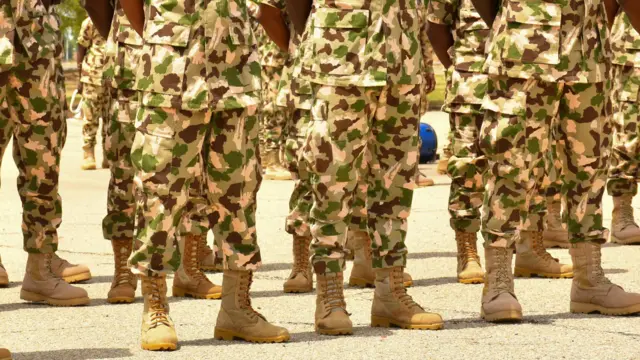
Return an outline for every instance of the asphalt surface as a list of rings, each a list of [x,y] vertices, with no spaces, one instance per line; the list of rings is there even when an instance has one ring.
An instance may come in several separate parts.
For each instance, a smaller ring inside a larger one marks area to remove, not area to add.
[[[409,228],[408,245],[411,252],[407,270],[414,276],[415,286],[408,292],[427,309],[442,314],[446,322],[443,330],[426,332],[395,329],[369,328],[369,317],[373,290],[346,289],[346,298],[355,328],[354,336],[333,337],[316,335],[313,329],[315,294],[283,295],[282,286],[291,266],[291,240],[283,229],[292,182],[265,181],[259,194],[258,231],[265,266],[256,274],[252,294],[255,307],[271,321],[288,328],[292,335],[290,343],[261,345],[213,340],[213,331],[220,302],[215,300],[170,299],[172,317],[176,323],[180,344],[179,350],[171,353],[151,353],[139,349],[139,335],[142,301],[138,294],[136,303],[128,305],[108,305],[105,299],[111,283],[113,269],[110,243],[102,239],[101,220],[105,213],[106,190],[109,175],[107,170],[84,172],[79,170],[81,158],[81,129],[79,121],[70,120],[69,136],[63,157],[61,185],[64,213],[60,234],[60,255],[71,261],[89,264],[95,278],[82,286],[92,298],[91,306],[75,308],[54,308],[21,302],[19,294],[26,261],[20,228],[21,208],[15,185],[16,170],[9,150],[5,155],[1,177],[3,186],[0,190],[0,253],[12,281],[9,288],[0,289],[0,344],[15,352],[14,359],[56,359],[73,360],[106,359],[505,359],[640,359],[640,322],[638,317],[617,318],[597,315],[574,315],[569,313],[570,280],[516,279],[516,292],[524,310],[525,320],[519,324],[489,325],[479,319],[481,285],[464,285],[456,283],[456,250],[446,208],[448,193],[448,178],[435,175],[435,165],[425,165],[423,169],[435,179],[437,186],[416,190]],[[608,245],[604,251],[604,266],[609,277],[629,290],[640,291],[640,248]],[[445,137],[448,121],[442,113],[429,113],[426,118],[436,129],[440,139]],[[612,206],[610,197],[605,197],[604,218],[610,223]],[[571,261],[566,250],[553,250],[552,254],[564,261]],[[214,282],[221,283],[221,274],[208,274]]]

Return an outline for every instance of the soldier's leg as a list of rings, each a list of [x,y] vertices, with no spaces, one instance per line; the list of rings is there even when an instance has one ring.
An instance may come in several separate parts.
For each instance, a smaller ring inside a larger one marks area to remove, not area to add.
[[[562,171],[562,165],[557,155],[557,148],[558,122],[555,118],[552,125],[551,150],[545,158],[546,164],[546,173],[542,183],[541,191],[545,199],[546,207],[545,228],[543,234],[544,247],[555,247],[568,248],[570,244],[568,237],[568,233],[562,213],[562,202],[561,189],[562,183],[561,179]]]
[[[58,184],[61,152],[65,142],[67,129],[63,113],[64,105],[64,85],[62,81],[61,68],[55,60],[40,60],[36,63],[32,63],[21,52],[17,52],[17,61],[20,65],[16,66],[9,75],[10,87],[6,90],[10,116],[13,127],[13,157],[19,172],[17,186],[23,206],[23,219],[22,226],[24,241],[24,248],[29,254],[26,271],[21,290],[21,298],[28,301],[44,302],[53,305],[71,306],[89,304],[89,299],[85,290],[68,285],[62,279],[61,268],[52,266],[55,257],[56,265],[60,265],[61,259],[55,256],[58,245],[57,229],[61,223],[62,211],[61,199],[58,192]]]
[[[101,87],[93,84],[83,84],[83,89],[82,96],[83,100],[82,104],[83,122],[82,126],[83,144],[83,162],[81,166],[82,170],[92,170],[96,168],[95,159],[95,152],[96,138],[99,127],[99,120],[101,113],[102,106],[101,103]]]
[[[127,265],[127,261],[134,248],[134,231],[136,212],[136,194],[134,186],[135,171],[131,159],[131,150],[136,131],[134,123],[138,108],[137,95],[135,91],[113,89],[110,103],[109,126],[105,143],[108,159],[112,165],[110,169],[110,180],[107,195],[107,214],[103,220],[102,225],[104,238],[111,241],[114,254],[114,261],[115,267],[114,278],[106,301],[112,303],[130,303],[134,301],[137,284],[137,280]]]
[[[283,165],[281,157],[282,147],[284,143],[284,136],[283,136],[287,121],[286,117],[288,113],[283,108],[276,105],[276,101],[278,84],[282,75],[283,67],[277,67],[263,66],[262,79],[263,77],[263,105],[261,110],[263,119],[264,129],[263,127],[264,145],[261,155],[265,160],[267,165],[265,171],[265,179],[278,180],[286,180],[291,179],[291,175]]]
[[[212,120],[212,130],[209,156],[207,164],[207,180],[209,200],[213,211],[213,235],[221,239],[227,266],[224,272],[223,280],[222,301],[213,336],[217,339],[232,340],[237,338],[252,342],[279,342],[286,341],[291,337],[286,329],[272,325],[261,316],[257,317],[249,298],[249,290],[252,280],[253,273],[261,264],[260,249],[257,242],[256,225],[257,193],[260,187],[262,177],[257,157],[259,128],[256,104],[249,107],[216,112]]]
[[[640,110],[639,102],[629,90],[634,88],[628,84],[635,82],[640,74],[640,69],[627,67],[614,66],[614,77],[616,84],[616,91],[614,91],[614,108],[613,117],[614,131],[613,144],[607,189],[609,195],[613,197],[614,207],[611,228],[611,242],[623,244],[640,244],[640,228],[634,218],[632,199],[637,193],[637,182],[640,177],[640,147],[639,128],[640,122],[638,118]]]
[[[0,72],[0,168],[1,170],[2,161],[5,151],[13,134],[13,124],[10,119],[9,106],[7,99],[7,86],[5,85],[8,79],[9,72]],[[0,286],[4,287],[9,284],[9,278],[0,257]]]
[[[570,311],[581,313],[599,312],[610,315],[622,315],[640,312],[640,294],[627,293],[620,287],[611,283],[604,275],[601,262],[601,245],[606,241],[607,231],[603,225],[602,198],[605,190],[610,152],[612,127],[610,122],[611,106],[609,82],[593,84],[579,84],[567,85],[561,105],[558,148],[558,155],[563,164],[562,175],[563,184],[562,191],[567,200],[568,227],[571,244],[570,252],[573,261],[575,272],[571,294]]]
[[[102,120],[101,132],[102,142],[102,146],[103,154],[101,167],[104,169],[109,169],[109,157],[108,153],[109,151],[107,142],[111,119],[110,116],[111,97],[110,90],[105,84],[101,89],[100,100],[100,116]]]
[[[486,159],[478,147],[479,133],[483,118],[479,106],[474,106],[474,113],[450,113],[450,120],[453,125],[451,146],[453,155],[449,158],[447,169],[451,182],[448,206],[450,217],[450,223],[455,232],[458,257],[457,275],[459,282],[470,284],[484,282],[484,275],[477,252],[477,233],[480,228],[480,211],[484,194],[484,184],[483,177],[486,173],[487,163]]]
[[[296,293],[309,292],[313,290],[312,274],[311,265],[309,261],[309,247],[311,240],[309,214],[312,204],[312,196],[308,170],[301,153],[310,120],[310,111],[303,109],[295,109],[292,114],[289,129],[287,133],[286,151],[288,167],[295,179],[295,185],[289,200],[289,213],[285,222],[285,230],[293,236],[293,253],[294,261],[291,273],[283,287],[285,293]]]
[[[487,110],[481,130],[480,139],[481,148],[488,160],[488,170],[482,222],[482,231],[485,242],[485,253],[487,273],[481,308],[482,317],[488,321],[520,320],[522,316],[521,308],[515,296],[513,283],[512,258],[518,230],[522,224],[527,222],[530,199],[534,195],[536,182],[532,175],[542,156],[549,146],[549,128],[553,117],[557,110],[559,91],[557,85],[533,80],[514,79],[498,76],[490,76],[488,91],[483,107]]]
[[[442,328],[443,321],[440,315],[426,312],[407,295],[404,285],[404,269],[406,265],[407,249],[405,242],[407,231],[407,219],[410,213],[415,185],[415,174],[418,164],[418,135],[420,92],[419,85],[385,86],[375,102],[370,136],[368,137],[367,152],[371,154],[368,161],[367,220],[369,235],[372,241],[372,264],[376,274],[374,299],[372,304],[371,317],[372,326],[389,327],[393,325],[411,329],[434,330]]]

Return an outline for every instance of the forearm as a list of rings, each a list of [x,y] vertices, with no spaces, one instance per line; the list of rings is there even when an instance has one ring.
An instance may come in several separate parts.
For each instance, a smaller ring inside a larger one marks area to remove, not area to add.
[[[114,10],[110,0],[90,0],[84,2],[84,7],[92,21],[96,27],[101,36],[106,39],[108,36],[110,31]]]
[[[449,68],[453,63],[449,55],[448,51],[453,45],[454,41],[453,36],[448,26],[429,22],[427,28],[427,33],[434,51],[436,55],[445,68]]]
[[[298,34],[302,34],[304,31],[306,25],[307,19],[311,10],[312,4],[312,0],[286,0],[286,7],[287,13],[294,26],[295,29]]]
[[[282,16],[280,10],[268,5],[260,4],[260,10],[257,19],[271,40],[283,51],[288,51],[290,35],[289,30]]]
[[[145,0],[121,0],[120,3],[127,17],[130,22],[133,29],[141,36],[143,35],[143,32],[145,20],[143,2]]]
[[[492,27],[493,23],[498,11],[499,1],[501,0],[471,0],[476,10],[484,21],[489,27]]]

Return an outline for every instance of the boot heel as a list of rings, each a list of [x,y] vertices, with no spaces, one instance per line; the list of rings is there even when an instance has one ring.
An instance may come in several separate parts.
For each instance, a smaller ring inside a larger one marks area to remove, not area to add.
[[[46,298],[41,295],[24,290],[21,290],[20,294],[20,298],[23,300],[33,302],[42,302],[46,300]]]
[[[228,341],[232,341],[236,338],[235,337],[230,331],[225,330],[216,328],[214,331],[214,339],[219,340]]]
[[[375,316],[371,316],[371,326],[374,327],[383,327],[388,328],[392,326],[391,322],[387,319],[380,317]]]
[[[528,278],[533,277],[534,274],[530,271],[519,268],[516,267],[514,270],[514,276],[517,277],[526,277]]]
[[[598,307],[592,304],[581,303],[572,301],[570,304],[570,312],[573,313],[582,313],[587,314],[596,312],[600,312],[599,311]]]
[[[175,287],[172,288],[172,293],[173,297],[187,297],[186,291],[182,289]]]

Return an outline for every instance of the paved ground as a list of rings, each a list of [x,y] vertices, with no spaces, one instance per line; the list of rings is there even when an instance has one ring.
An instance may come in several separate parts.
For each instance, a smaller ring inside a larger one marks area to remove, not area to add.
[[[370,359],[375,358],[398,359],[507,359],[625,359],[640,358],[640,322],[637,317],[616,317],[573,315],[568,312],[570,280],[517,279],[516,288],[525,312],[525,322],[515,325],[490,325],[479,320],[480,285],[462,285],[455,282],[455,245],[446,210],[448,189],[446,177],[435,176],[437,186],[416,191],[408,238],[411,253],[408,268],[416,282],[410,293],[428,309],[441,313],[446,321],[445,329],[437,332],[373,329],[368,326],[372,290],[346,289],[346,297],[355,327],[354,336],[336,338],[316,335],[313,331],[314,294],[284,295],[280,290],[291,266],[290,239],[282,229],[292,182],[265,182],[259,196],[258,226],[265,265],[257,274],[253,294],[255,306],[269,319],[290,329],[293,340],[287,344],[256,345],[237,342],[221,342],[212,339],[219,301],[171,299],[172,313],[181,342],[181,350],[171,353],[151,353],[140,350],[138,342],[142,299],[131,305],[108,305],[105,300],[112,276],[112,261],[110,244],[102,239],[100,225],[104,213],[108,175],[106,170],[82,172],[78,169],[81,157],[80,123],[71,120],[69,140],[64,152],[61,191],[64,201],[64,220],[61,229],[61,255],[69,260],[89,264],[95,278],[83,286],[93,299],[91,306],[79,308],[52,308],[24,303],[18,298],[26,259],[21,247],[19,200],[14,186],[16,171],[9,153],[5,155],[0,194],[0,250],[12,281],[10,288],[0,290],[0,343],[16,352],[15,359],[222,359],[226,357],[236,359]],[[607,246],[604,252],[604,264],[611,279],[640,292],[640,247]],[[427,117],[443,140],[448,121],[441,114],[433,113]],[[609,223],[612,206],[608,196],[605,200],[605,219]],[[567,262],[570,258],[566,251],[554,250],[553,255]],[[435,166],[428,165],[425,170],[433,175]],[[217,282],[221,282],[221,275],[215,274],[210,277]]]

